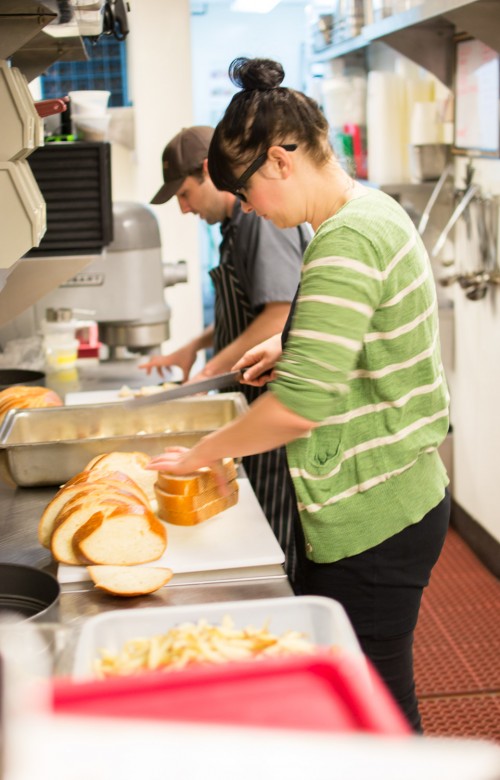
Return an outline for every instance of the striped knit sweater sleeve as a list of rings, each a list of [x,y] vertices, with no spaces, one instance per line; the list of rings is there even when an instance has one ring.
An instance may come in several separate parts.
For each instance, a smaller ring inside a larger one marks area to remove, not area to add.
[[[308,557],[321,564],[361,553],[421,519],[443,498],[448,478],[437,451],[448,430],[448,394],[440,355],[437,303],[429,259],[411,220],[395,201],[383,193],[374,191],[352,200],[320,227],[305,253],[299,295],[289,337],[270,389],[288,409],[319,424],[308,434],[287,445],[287,457],[296,492]]]

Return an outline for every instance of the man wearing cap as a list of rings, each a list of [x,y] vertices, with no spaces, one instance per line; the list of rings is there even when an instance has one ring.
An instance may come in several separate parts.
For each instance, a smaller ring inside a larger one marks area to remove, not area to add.
[[[283,330],[299,281],[302,256],[310,236],[307,226],[280,230],[253,212],[244,214],[234,194],[216,189],[208,173],[207,159],[213,128],[205,126],[195,126],[181,130],[166,146],[162,156],[164,184],[152,200],[152,204],[165,203],[176,195],[182,212],[196,214],[209,224],[221,223],[222,241],[219,248],[219,265],[210,271],[215,293],[214,320],[201,334],[173,353],[163,356],[156,356],[142,366],[149,374],[155,367],[161,375],[164,367],[180,366],[186,381],[199,350],[213,347],[214,354],[195,379],[207,378],[229,370],[248,349]],[[264,512],[277,538],[285,552],[287,573],[293,578],[292,506],[295,499],[289,486],[285,449],[280,449],[243,459],[243,465]],[[250,404],[266,389],[241,384],[237,389],[244,393]]]

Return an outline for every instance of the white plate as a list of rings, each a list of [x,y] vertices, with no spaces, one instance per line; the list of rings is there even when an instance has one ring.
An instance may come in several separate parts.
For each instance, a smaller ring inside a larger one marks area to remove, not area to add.
[[[175,574],[280,564],[284,563],[284,555],[259,504],[248,479],[238,479],[240,492],[238,504],[198,525],[186,527],[167,524],[167,549],[161,558],[148,565],[153,566],[164,566],[173,570],[174,576],[170,584],[175,587]],[[86,567],[60,565],[58,569],[58,578],[61,583],[79,582],[90,579]]]
[[[167,632],[170,628],[185,622],[196,622],[202,618],[213,624],[219,624],[225,616],[229,616],[237,629],[251,625],[257,629],[267,624],[271,633],[280,634],[292,629],[304,633],[309,641],[320,646],[335,645],[362,658],[361,650],[353,629],[341,604],[329,598],[313,596],[301,596],[228,602],[174,607],[159,607],[111,611],[90,618],[84,623],[76,646],[72,673],[76,679],[92,676],[92,664],[100,655],[100,650],[105,649],[111,652],[118,652],[126,641],[139,637],[145,637]]]

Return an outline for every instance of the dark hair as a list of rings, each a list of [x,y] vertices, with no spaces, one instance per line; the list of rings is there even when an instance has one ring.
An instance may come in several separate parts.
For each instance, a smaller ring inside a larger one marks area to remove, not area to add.
[[[215,131],[209,148],[208,165],[210,176],[216,187],[221,190],[233,191],[238,180],[233,171],[235,165],[247,165],[271,146],[286,143],[295,143],[307,150],[318,164],[325,162],[332,152],[328,137],[328,123],[317,103],[301,92],[281,86],[285,73],[280,63],[267,59],[236,58],[229,67],[229,75],[233,83],[242,88],[233,97]]]

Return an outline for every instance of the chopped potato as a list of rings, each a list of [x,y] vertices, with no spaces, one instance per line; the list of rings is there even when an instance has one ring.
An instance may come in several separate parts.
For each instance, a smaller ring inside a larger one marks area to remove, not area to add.
[[[202,619],[197,624],[186,623],[170,629],[167,633],[146,638],[138,638],[128,641],[117,655],[102,649],[100,658],[95,662],[94,670],[100,678],[133,674],[141,671],[179,669],[199,663],[220,664],[231,660],[239,661],[262,657],[311,654],[315,651],[315,646],[298,631],[289,631],[279,636],[270,633],[267,626],[257,629],[251,626],[241,629],[235,628],[231,619],[227,615],[219,626],[215,626]]]

